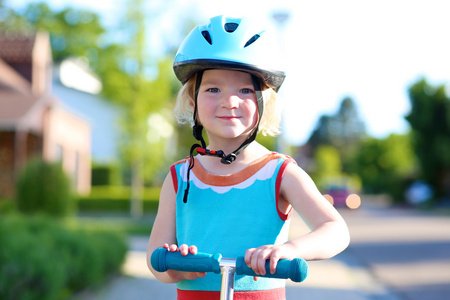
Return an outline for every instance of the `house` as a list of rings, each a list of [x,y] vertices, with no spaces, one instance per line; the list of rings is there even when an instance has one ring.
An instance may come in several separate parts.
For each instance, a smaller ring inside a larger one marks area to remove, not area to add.
[[[100,95],[102,84],[98,77],[90,70],[87,60],[80,58],[68,58],[54,66],[52,88],[52,93],[61,99],[62,105],[65,109],[82,118],[88,121],[91,127],[91,150],[92,160],[94,164],[105,165],[117,163],[119,156],[119,152],[120,130],[119,126],[121,117],[121,109]]]
[[[61,100],[52,93],[52,66],[51,51],[48,34],[42,32],[30,34],[18,34],[7,32],[0,32],[0,197],[12,197],[14,193],[14,184],[16,176],[25,165],[27,161],[34,157],[40,157],[49,162],[61,161],[63,168],[70,176],[75,190],[81,194],[89,193],[91,180],[91,130],[90,125],[87,121],[64,108],[61,104]]]

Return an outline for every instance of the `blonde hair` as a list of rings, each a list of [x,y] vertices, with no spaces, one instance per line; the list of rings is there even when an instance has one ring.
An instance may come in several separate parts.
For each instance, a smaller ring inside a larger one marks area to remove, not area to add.
[[[281,112],[277,93],[273,89],[262,84],[264,104],[264,111],[259,126],[259,132],[266,136],[266,135],[275,136],[281,133],[280,129],[281,117]],[[193,125],[193,106],[195,95],[195,91],[196,75],[194,75],[183,85],[178,94],[174,110],[174,114],[179,124],[189,124]]]

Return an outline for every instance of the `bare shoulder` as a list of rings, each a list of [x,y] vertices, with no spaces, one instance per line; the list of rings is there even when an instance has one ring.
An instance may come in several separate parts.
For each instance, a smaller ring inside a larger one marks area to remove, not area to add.
[[[280,192],[285,200],[289,202],[295,210],[311,228],[315,228],[321,224],[328,221],[340,221],[341,217],[331,204],[323,196],[311,178],[302,168],[295,164],[288,164],[281,185]]]
[[[313,181],[309,175],[299,166],[295,163],[289,163],[286,167],[285,173],[283,177],[283,182],[287,182],[289,185],[293,184],[299,188],[311,188],[317,190],[315,183]]]
[[[175,203],[176,193],[175,188],[174,179],[171,172],[170,171],[167,175],[161,188],[160,199],[159,198],[160,205],[173,204]]]

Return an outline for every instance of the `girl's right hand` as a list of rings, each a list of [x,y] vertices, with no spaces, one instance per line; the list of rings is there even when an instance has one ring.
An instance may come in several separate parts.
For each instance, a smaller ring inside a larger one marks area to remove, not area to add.
[[[186,280],[192,280],[206,276],[206,272],[187,272],[172,270],[167,270],[167,274],[173,279],[177,281]],[[162,246],[170,252],[174,252],[178,251],[184,256],[191,254],[195,255],[198,251],[197,247],[194,245],[189,246],[185,244],[183,244],[179,247],[175,244],[170,245],[170,247],[167,243]]]

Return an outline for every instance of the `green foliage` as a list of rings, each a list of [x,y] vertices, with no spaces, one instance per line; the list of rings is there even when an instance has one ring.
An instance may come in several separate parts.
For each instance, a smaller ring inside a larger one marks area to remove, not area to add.
[[[130,181],[135,188],[134,196],[139,195],[139,189],[146,183],[160,182],[153,179],[160,173],[161,169],[172,157],[167,157],[173,154],[176,147],[167,135],[161,140],[149,139],[149,130],[154,131],[159,129],[149,128],[148,121],[151,115],[157,113],[165,117],[169,123],[173,121],[162,110],[172,106],[177,83],[172,72],[171,60],[161,59],[158,63],[148,57],[148,47],[145,41],[147,36],[146,27],[148,20],[144,7],[144,1],[134,0],[128,4],[123,16],[124,20],[117,22],[123,26],[116,28],[114,34],[110,35],[102,26],[98,15],[89,11],[67,8],[58,12],[51,11],[46,3],[29,4],[22,15],[9,10],[6,19],[0,22],[0,27],[16,30],[45,30],[49,32],[51,41],[53,58],[57,62],[71,56],[87,58],[91,67],[100,77],[103,84],[102,94],[107,99],[120,105],[123,110],[121,125],[122,135],[120,151],[124,169],[133,177]],[[120,43],[114,43],[114,36],[121,35]]]
[[[260,134],[257,135],[256,140],[257,142],[261,144],[268,149],[272,151],[276,151],[277,149],[277,144],[276,146],[277,141],[277,137],[268,136],[265,136],[260,133]]]
[[[85,10],[79,10],[71,8],[67,8],[59,12],[55,12],[51,10],[47,3],[42,2],[40,3],[30,3],[25,10],[22,15],[12,12],[0,24],[1,28],[17,31],[33,31],[40,30],[49,32],[53,59],[58,62],[70,56],[79,57],[87,57],[93,67],[101,56],[102,49],[98,47],[105,30],[100,23],[100,17],[95,13]]]
[[[321,146],[317,148],[314,156],[316,164],[316,172],[319,174],[335,176],[339,175],[342,169],[341,161],[339,155],[339,153],[335,147],[329,146]]]
[[[92,186],[111,185],[117,185],[121,183],[121,176],[119,166],[113,164],[109,164],[105,165],[105,164],[100,165],[94,164],[92,167],[92,173],[91,182]]]
[[[39,159],[35,159],[28,162],[18,177],[16,188],[16,199],[19,211],[29,214],[40,213],[45,213],[52,216],[59,217],[65,216],[69,214],[73,211],[73,197],[71,189],[70,179],[64,172],[60,163],[48,163]]]
[[[362,180],[365,191],[369,193],[389,193],[396,201],[400,201],[403,197],[403,191],[407,180],[415,176],[417,165],[409,135],[403,135],[391,134],[387,139],[381,139],[369,138],[363,142],[360,149],[354,159],[354,164],[357,168],[357,172]]]
[[[93,186],[90,195],[79,197],[77,203],[78,210],[82,212],[128,212],[130,209],[130,202],[131,188],[127,186]],[[156,212],[158,207],[159,201],[160,187],[154,187],[152,188],[144,188],[143,195],[143,210],[149,212]]]
[[[342,165],[342,172],[354,172],[351,163],[352,158],[358,150],[359,147],[362,140],[366,137],[365,126],[358,113],[357,107],[353,99],[347,97],[342,100],[339,110],[333,115],[325,115],[321,116],[315,129],[312,133],[308,141],[308,144],[312,149],[313,154],[319,146],[326,145],[335,147],[338,151]]]
[[[358,111],[355,103],[352,99],[347,97],[342,100],[339,110],[335,114],[330,116],[326,115],[321,116],[315,130],[311,135],[309,142],[313,147],[320,145],[332,145],[340,149],[352,144],[359,143],[360,140],[365,137],[365,126],[359,117]]]
[[[354,174],[347,174],[343,173],[341,159],[338,151],[334,146],[321,145],[316,150],[314,154],[314,159],[315,165],[314,169],[310,174],[312,178],[320,190],[322,191],[333,186],[346,187],[350,190],[357,192],[360,190],[361,186],[360,178]]]
[[[0,216],[0,244],[2,245],[0,253],[0,264],[2,268],[0,275],[0,298],[7,300],[19,300],[23,299],[32,300],[42,300],[65,299],[71,294],[84,288],[97,286],[110,274],[118,271],[124,259],[127,248],[125,238],[121,234],[104,231],[87,231],[79,229],[69,229],[65,224],[43,216],[25,217],[18,215],[11,214]]]
[[[411,105],[411,111],[405,119],[411,124],[414,148],[420,164],[421,177],[433,187],[437,195],[450,197],[450,99],[446,92],[445,85],[434,87],[428,84],[424,78],[409,88],[409,94]]]

